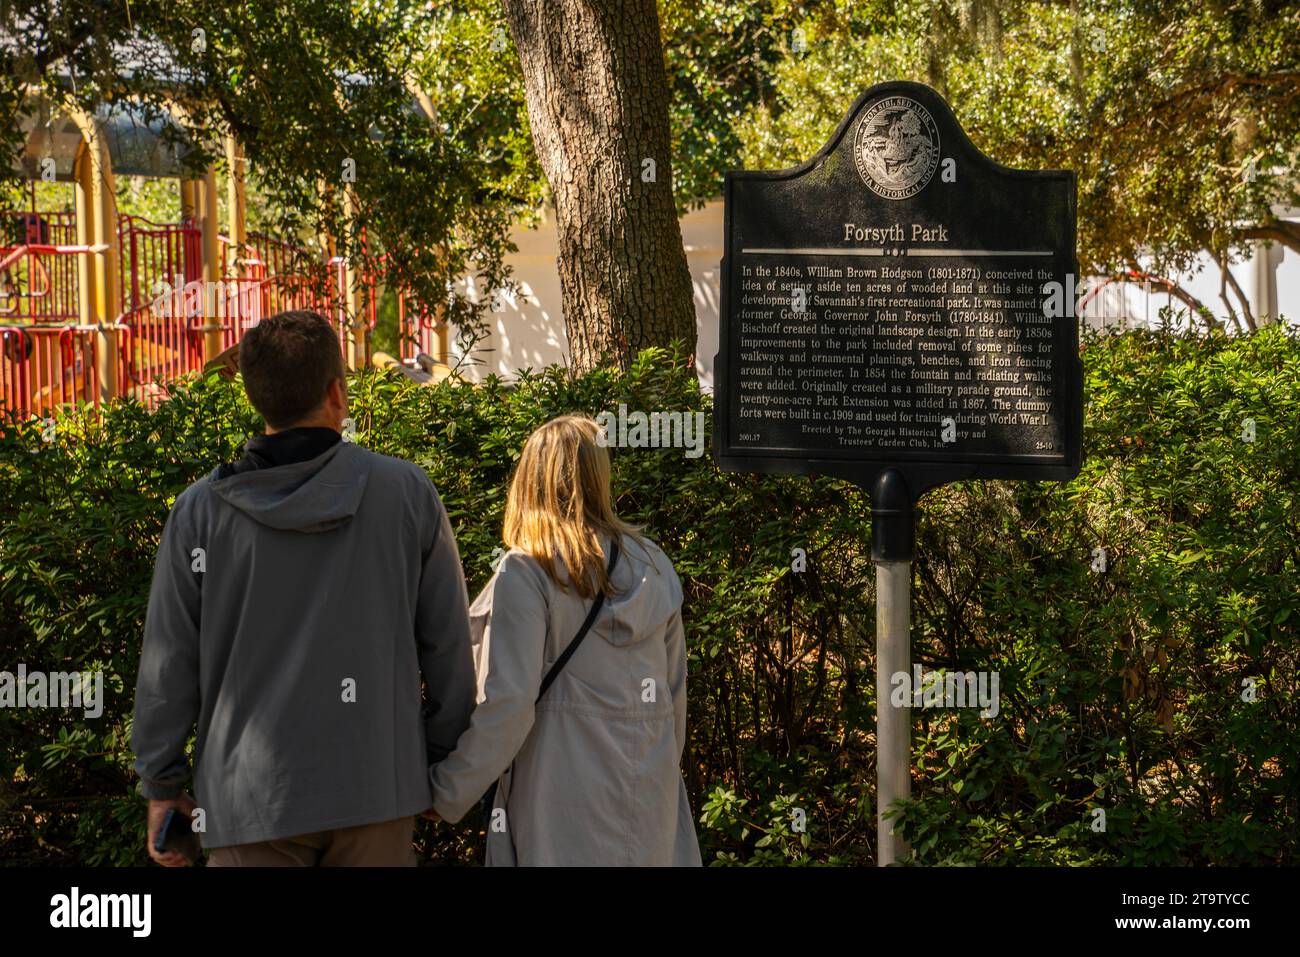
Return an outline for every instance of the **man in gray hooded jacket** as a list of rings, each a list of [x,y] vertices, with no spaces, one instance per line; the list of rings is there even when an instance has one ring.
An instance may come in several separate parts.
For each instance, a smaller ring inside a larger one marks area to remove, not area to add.
[[[315,313],[289,312],[259,323],[240,342],[240,368],[250,400],[266,421],[266,434],[249,439],[243,460],[215,470],[179,495],[163,530],[149,602],[137,688],[132,744],[143,795],[149,799],[149,854],[164,865],[184,865],[182,853],[153,847],[168,809],[192,815],[212,865],[411,865],[414,817],[432,806],[428,767],[449,752],[468,723],[476,692],[464,576],[448,516],[428,476],[414,464],[365,451],[339,434],[347,411],[344,372],[337,337],[327,321]],[[193,800],[182,791],[189,773],[185,744],[197,724]]]

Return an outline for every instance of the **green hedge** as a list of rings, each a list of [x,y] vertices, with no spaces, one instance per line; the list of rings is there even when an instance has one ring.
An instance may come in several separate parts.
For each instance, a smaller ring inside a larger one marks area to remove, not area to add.
[[[949,486],[925,496],[918,526],[912,657],[926,667],[999,672],[1002,712],[988,720],[971,711],[915,711],[914,795],[902,818],[921,864],[1291,864],[1297,837],[1297,627],[1300,623],[1300,340],[1274,328],[1247,338],[1185,338],[1138,332],[1086,342],[1085,470],[1069,485],[987,482]],[[691,740],[685,769],[707,861],[730,863],[871,863],[874,855],[874,604],[868,507],[859,491],[836,480],[729,475],[678,449],[614,451],[617,506],[663,545],[684,580],[690,661]],[[0,442],[0,670],[104,669],[109,701],[99,720],[57,710],[0,709],[0,855],[9,860],[95,865],[143,863],[143,803],[134,795],[128,742],[133,688],[154,549],[170,503],[185,486],[231,458],[258,424],[236,384],[213,378],[185,384],[154,412],[129,402],[62,415],[51,435],[36,422],[9,421]],[[472,591],[486,582],[499,539],[507,479],[526,434],[545,419],[567,411],[709,409],[684,360],[652,350],[628,374],[600,371],[575,380],[557,368],[506,385],[417,387],[391,373],[363,372],[351,380],[351,401],[362,445],[419,462],[437,483],[453,519]],[[473,829],[420,826],[425,860],[469,863],[480,853]],[[807,552],[806,570],[792,569],[794,548]],[[1106,549],[1107,570],[1093,571],[1096,548]],[[1243,440],[1243,419],[1254,420],[1255,441]],[[1254,681],[1256,701],[1243,701],[1244,680]]]

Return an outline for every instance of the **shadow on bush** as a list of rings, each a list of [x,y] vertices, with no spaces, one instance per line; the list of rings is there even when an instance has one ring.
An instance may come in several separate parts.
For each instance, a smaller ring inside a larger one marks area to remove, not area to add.
[[[920,864],[1292,864],[1297,835],[1297,626],[1300,622],[1300,341],[1276,327],[1247,338],[1184,338],[1140,332],[1086,341],[1085,466],[1071,484],[970,483],[938,489],[922,500],[915,569],[913,658],[926,668],[999,673],[1000,713],[987,720],[972,709],[915,711],[914,795],[901,820]],[[874,850],[874,606],[868,506],[857,489],[835,480],[721,474],[710,462],[675,449],[614,449],[617,508],[646,527],[676,564],[686,590],[692,736],[685,767],[707,862],[755,864],[872,863]],[[243,440],[260,426],[237,384],[212,378],[185,383],[153,413],[130,401],[61,415],[52,434],[38,421],[8,421],[0,441],[0,670],[103,670],[107,702],[100,719],[57,709],[0,708],[0,856],[13,863],[143,864],[143,802],[135,796],[128,749],[133,687],[154,551],[169,506],[181,489],[237,455]],[[522,376],[517,384],[415,386],[392,373],[362,372],[349,385],[358,441],[370,449],[419,461],[439,487],[456,529],[472,593],[486,582],[499,540],[507,483],[524,437],[543,420],[568,411],[711,409],[683,358],[649,350],[626,375],[602,370],[574,380],[559,368]],[[421,825],[420,844],[426,862],[471,863],[480,857],[475,830]]]

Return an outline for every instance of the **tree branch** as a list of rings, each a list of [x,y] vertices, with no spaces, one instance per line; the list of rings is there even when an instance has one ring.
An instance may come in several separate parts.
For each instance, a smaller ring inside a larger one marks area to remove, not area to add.
[[[1295,252],[1300,253],[1300,223],[1277,219],[1239,230],[1238,235],[1241,239],[1280,243]]]
[[[1230,268],[1225,251],[1221,258],[1220,266],[1222,274],[1235,293],[1242,308],[1242,312],[1249,330],[1253,332],[1257,330],[1257,325],[1248,301]]]

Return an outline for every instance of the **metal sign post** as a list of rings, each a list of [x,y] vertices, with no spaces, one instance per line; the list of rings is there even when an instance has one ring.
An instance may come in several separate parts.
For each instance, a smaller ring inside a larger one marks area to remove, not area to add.
[[[893,468],[881,472],[872,490],[872,556],[876,569],[876,695],[878,867],[892,864],[909,851],[904,841],[895,834],[892,822],[884,816],[896,800],[909,798],[911,789],[911,706],[893,706],[890,692],[895,674],[911,674],[910,647],[911,566],[914,535],[914,509],[903,475]]]
[[[855,483],[872,496],[872,552],[877,584],[877,863],[896,864],[909,853],[885,812],[910,794],[910,693],[894,706],[895,675],[913,676],[909,628],[915,504],[927,490],[950,482],[980,479],[1069,480],[1079,473],[1082,456],[1082,370],[1073,300],[1077,284],[1075,176],[1067,171],[1008,169],[977,150],[939,93],[919,83],[891,82],[870,88],[853,105],[830,140],[813,158],[789,170],[728,172],[724,189],[724,255],[721,267],[720,353],[715,363],[713,456],[721,468],[734,471],[835,476]]]

